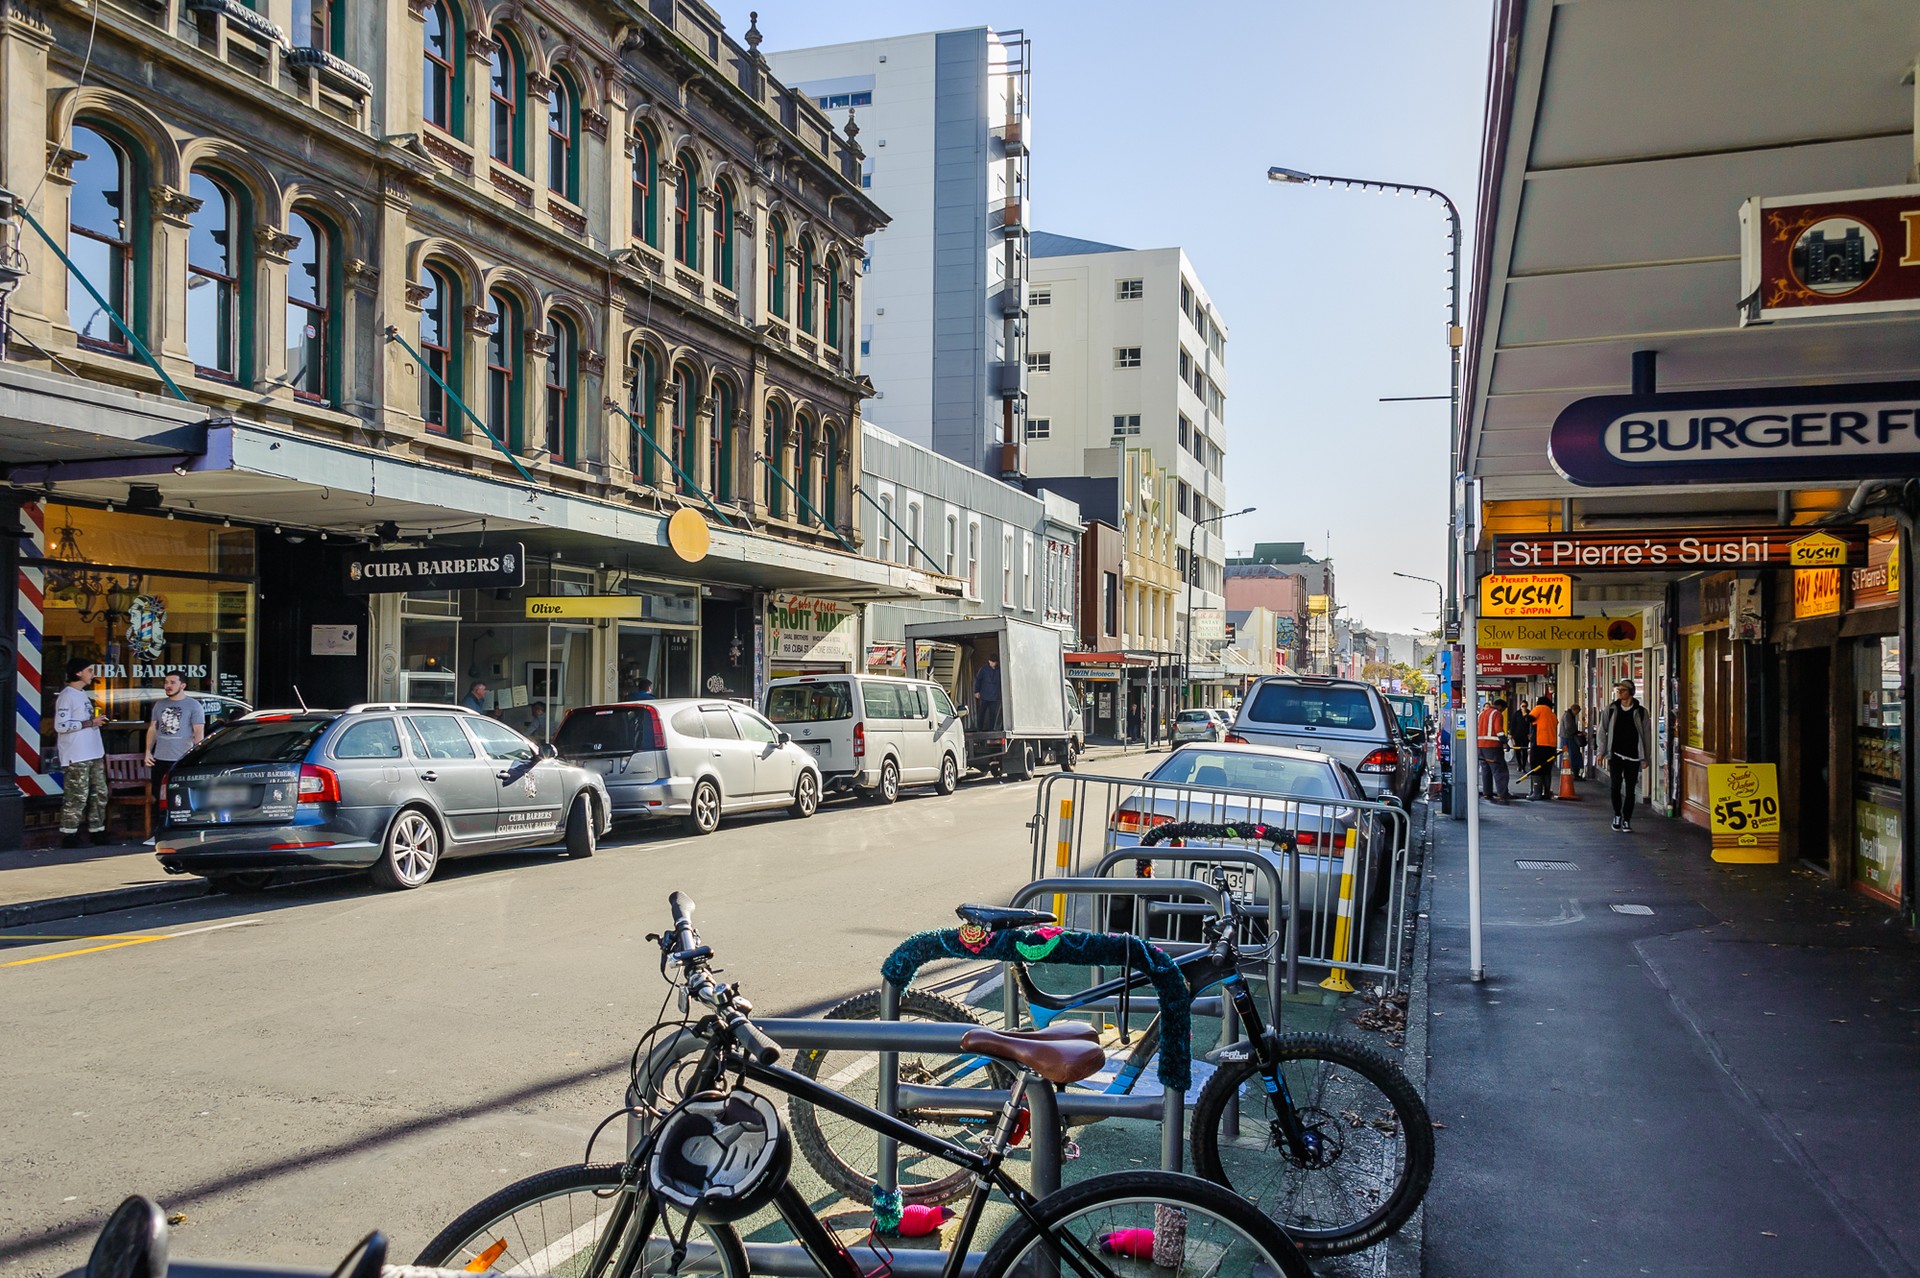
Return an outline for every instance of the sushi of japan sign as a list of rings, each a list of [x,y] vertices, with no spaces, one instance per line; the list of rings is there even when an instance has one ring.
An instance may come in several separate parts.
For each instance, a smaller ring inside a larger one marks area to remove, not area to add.
[[[1571,615],[1572,585],[1569,576],[1553,573],[1496,574],[1482,578],[1480,583],[1481,615],[1489,617],[1567,617]]]
[[[1742,251],[1741,321],[1743,325],[1826,315],[1851,315],[1920,310],[1920,184],[1809,195],[1752,198],[1739,210]]]
[[[1920,382],[1907,381],[1589,397],[1573,402],[1556,417],[1548,437],[1549,460],[1569,482],[1588,487],[1783,481],[1843,481],[1912,473],[1920,463]]]

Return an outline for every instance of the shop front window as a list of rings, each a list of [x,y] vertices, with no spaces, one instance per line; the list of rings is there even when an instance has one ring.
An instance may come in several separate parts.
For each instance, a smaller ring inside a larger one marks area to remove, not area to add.
[[[1903,794],[1901,785],[1904,745],[1902,705],[1900,700],[1901,648],[1898,637],[1865,638],[1855,646],[1854,785],[1854,851],[1853,880],[1862,890],[1896,904],[1902,899],[1903,863],[1900,829]]]

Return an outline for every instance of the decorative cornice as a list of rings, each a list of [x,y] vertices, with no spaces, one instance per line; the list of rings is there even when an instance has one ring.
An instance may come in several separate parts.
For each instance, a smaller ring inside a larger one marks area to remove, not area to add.
[[[720,195],[717,187],[709,187],[699,191],[697,196],[700,207],[709,213],[717,212],[720,206]]]
[[[802,262],[802,254],[797,246],[789,245],[785,251],[785,258],[787,263],[796,267],[800,266]]]
[[[149,189],[150,209],[153,215],[161,220],[182,225],[189,225],[191,217],[202,207],[202,201],[166,186],[156,185]]]
[[[253,230],[257,253],[268,260],[283,264],[287,262],[290,254],[302,241],[302,237],[268,225],[256,225]]]
[[[325,50],[308,47],[287,49],[287,60],[295,69],[317,74],[336,88],[356,97],[365,98],[370,96],[374,87],[371,77],[357,67]]]
[[[465,176],[471,176],[473,169],[473,156],[453,139],[432,129],[426,129],[418,135],[426,151],[455,171]]]
[[[467,332],[487,334],[492,332],[498,320],[497,314],[487,308],[479,306],[468,306],[463,309],[462,316]]]
[[[737,233],[751,235],[753,231],[753,220],[750,212],[736,210],[734,217],[734,226]]]
[[[407,6],[409,14],[414,20],[424,23],[426,12],[434,0],[407,0]]]
[[[283,29],[263,15],[249,8],[240,0],[186,0],[185,7],[188,11],[217,13],[232,25],[265,44],[285,46],[287,42]]]
[[[554,347],[554,338],[547,329],[529,329],[526,335],[526,347],[529,354],[542,358],[550,354]]]
[[[348,287],[361,292],[374,292],[378,290],[379,270],[375,265],[362,259],[348,259],[343,265],[345,281]]]
[[[44,13],[36,6],[22,3],[18,0],[0,0],[0,28],[29,37],[33,42],[44,47],[51,45],[51,26]]]
[[[73,181],[71,174],[72,165],[83,156],[81,152],[62,146],[55,142],[47,142],[47,170],[49,178],[57,182],[70,185]]]
[[[496,163],[489,168],[489,179],[492,185],[522,205],[531,207],[533,200],[533,186],[529,183]]]
[[[644,271],[649,274],[660,277],[664,271],[664,261],[654,250],[636,245],[630,245],[612,254],[613,259],[618,265],[632,269]]]
[[[596,349],[590,349],[582,352],[579,357],[580,366],[589,376],[598,376],[604,372],[606,362],[604,354]]]
[[[557,196],[550,195],[547,202],[547,212],[554,221],[577,235],[585,236],[589,222],[584,214]]]
[[[502,45],[500,40],[490,38],[478,31],[473,31],[468,34],[468,53],[470,58],[479,61],[490,61],[494,54],[498,52]]]
[[[423,311],[425,302],[434,291],[434,285],[409,282],[405,288],[405,303],[408,309],[418,312]]]
[[[543,98],[550,98],[553,90],[558,83],[557,78],[530,70],[524,75],[528,93]]]
[[[584,108],[581,114],[583,128],[591,135],[604,138],[608,135],[609,119],[605,112],[592,108]]]

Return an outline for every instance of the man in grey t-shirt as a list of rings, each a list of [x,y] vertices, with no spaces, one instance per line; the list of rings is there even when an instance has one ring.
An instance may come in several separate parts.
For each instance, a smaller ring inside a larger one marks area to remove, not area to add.
[[[205,712],[197,698],[186,695],[184,677],[177,672],[169,672],[163,679],[164,697],[154,703],[146,736],[146,763],[150,770],[150,782],[161,812],[165,813],[165,779],[171,768],[205,737]]]

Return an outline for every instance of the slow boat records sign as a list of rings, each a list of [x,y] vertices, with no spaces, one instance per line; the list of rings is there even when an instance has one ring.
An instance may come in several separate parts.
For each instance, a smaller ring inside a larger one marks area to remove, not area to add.
[[[390,551],[349,551],[344,562],[344,591],[349,594],[368,594],[484,588],[518,588],[524,584],[525,556],[523,544],[513,543],[481,548],[454,548]]]

